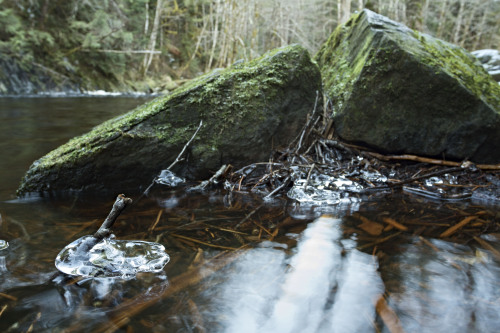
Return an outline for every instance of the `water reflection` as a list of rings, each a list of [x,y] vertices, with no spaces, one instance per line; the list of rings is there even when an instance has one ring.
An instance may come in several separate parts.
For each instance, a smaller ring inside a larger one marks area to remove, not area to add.
[[[56,98],[45,97],[35,98],[0,98],[0,201],[12,198],[21,178],[34,161],[71,138],[84,133],[101,122],[128,111],[153,98],[149,96],[139,97],[92,97]]]
[[[55,325],[61,330],[78,327],[77,331],[93,331],[101,325],[109,325],[110,315],[121,313],[122,305],[132,298],[134,306],[148,305],[142,315],[131,315],[126,328],[141,332],[148,327],[160,332],[338,332],[386,332],[390,330],[375,305],[385,298],[389,309],[406,332],[443,331],[494,332],[498,325],[500,267],[494,251],[500,243],[495,233],[481,238],[491,247],[464,243],[460,244],[429,237],[423,228],[434,230],[456,211],[467,208],[431,203],[432,216],[421,204],[403,200],[361,201],[357,211],[341,211],[337,205],[338,218],[323,216],[309,223],[308,218],[320,212],[309,207],[276,202],[269,206],[263,206],[237,230],[230,230],[259,205],[248,196],[235,196],[231,206],[225,205],[227,192],[196,194],[170,190],[144,200],[124,213],[122,222],[117,222],[116,233],[130,239],[156,240],[164,245],[172,260],[160,274],[142,274],[129,281],[91,278],[69,284],[51,278],[55,271],[53,263],[58,252],[71,240],[96,228],[109,208],[109,203],[78,202],[68,211],[68,202],[52,207],[46,202],[38,202],[38,210],[18,211],[19,204],[3,204],[3,223],[10,246],[3,251],[5,262],[0,277],[0,292],[17,300],[0,297],[0,308],[8,306],[0,318],[0,331],[25,332],[34,321],[36,330],[49,330]],[[243,255],[233,252],[237,260],[219,271],[208,263],[222,253],[211,244],[237,248],[240,241],[248,246]],[[386,227],[378,237],[364,232],[360,225],[382,222],[388,215],[410,228],[405,234]],[[184,280],[178,278],[193,268],[198,267],[204,279],[188,274]],[[306,220],[293,219],[287,212],[301,209]],[[429,226],[423,216],[428,216],[435,223]],[[400,235],[379,243],[387,235]],[[483,208],[481,218],[486,220],[488,215]],[[200,239],[205,243],[200,245],[193,242]],[[92,213],[87,206],[96,208]]]
[[[325,315],[325,322],[321,327],[320,332],[369,332],[374,330],[374,324],[376,317],[374,305],[384,292],[384,285],[377,271],[378,264],[374,257],[353,249],[347,256],[338,275],[338,290],[335,296],[334,302],[331,308]]]
[[[230,277],[217,289],[211,291],[209,296],[219,295],[211,308],[222,311],[211,314],[213,318],[226,318],[221,322],[216,323],[227,332],[364,332],[373,327],[372,323],[375,316],[374,303],[383,291],[382,282],[377,272],[377,264],[370,255],[351,249],[345,258],[342,253],[345,249],[341,242],[342,235],[340,219],[324,216],[309,224],[299,239],[298,244],[290,256],[278,246],[268,243],[261,247],[249,251],[232,266],[231,270],[221,273]]]
[[[339,227],[340,220],[327,217],[322,217],[308,225],[297,245],[297,251],[292,257],[289,263],[290,267],[284,278],[278,298],[273,307],[270,318],[262,327],[263,332],[315,332],[323,320],[323,310],[326,306],[331,291],[335,283],[335,274],[340,263],[341,251],[338,241],[341,235]]]
[[[75,283],[67,283],[65,277],[60,275],[46,283],[25,288],[12,289],[8,291],[11,298],[19,299],[18,303],[11,302],[7,304],[0,322],[0,328],[3,332],[56,331],[64,327],[69,328],[68,331],[87,332],[92,331],[95,327],[107,321],[107,314],[115,307],[130,298],[140,295],[141,301],[145,302],[163,292],[170,285],[165,274],[158,274],[144,273],[134,280],[126,280],[111,278],[95,278],[79,281]]]
[[[438,240],[431,240],[432,247],[424,244],[418,239],[413,239],[408,245],[402,245],[400,254],[394,256],[391,263],[381,266],[382,275],[386,283],[387,290],[390,294],[391,306],[397,309],[403,326],[407,332],[496,332],[500,326],[500,318],[497,312],[500,306],[500,270],[498,265],[493,262],[491,255],[484,250]]]

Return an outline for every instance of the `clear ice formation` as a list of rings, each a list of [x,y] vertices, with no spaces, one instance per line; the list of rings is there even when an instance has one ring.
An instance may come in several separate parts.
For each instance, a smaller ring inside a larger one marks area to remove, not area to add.
[[[9,246],[8,242],[4,240],[0,240],[0,250],[3,250],[9,247]]]
[[[55,265],[58,270],[66,274],[87,277],[120,277],[126,279],[132,279],[140,272],[151,272],[156,273],[162,271],[164,266],[169,262],[170,258],[163,245],[154,242],[121,240],[114,239],[113,234],[110,238],[106,238],[94,245],[96,239],[92,236],[84,236],[67,245],[58,255],[55,261]]]
[[[363,187],[357,183],[350,180],[342,176],[337,178],[324,175],[316,175],[308,181],[305,179],[298,179],[294,181],[294,184],[287,194],[288,197],[302,203],[306,203],[320,205],[329,205],[342,203],[351,200],[344,191],[359,192]]]
[[[181,178],[176,175],[171,171],[167,169],[163,170],[162,170],[155,180],[155,182],[164,185],[171,187],[175,187],[183,183],[185,183],[185,179]]]
[[[376,170],[361,170],[357,172],[349,174],[342,174],[334,176],[314,172],[310,174],[305,172],[298,167],[292,165],[292,178],[294,182],[293,186],[287,194],[288,197],[297,201],[303,204],[318,205],[324,205],[347,204],[359,201],[356,197],[352,196],[352,193],[359,193],[364,189],[363,182],[374,183],[386,183],[388,178]],[[354,177],[355,180],[348,179]]]

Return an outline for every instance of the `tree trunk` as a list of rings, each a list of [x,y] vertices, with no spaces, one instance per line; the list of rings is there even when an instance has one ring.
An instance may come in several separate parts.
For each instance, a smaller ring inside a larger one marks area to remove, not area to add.
[[[337,0],[338,10],[338,23],[341,24],[346,23],[350,16],[350,14],[351,0]]]
[[[219,21],[220,1],[215,1],[215,5],[214,6],[211,2],[210,7],[210,16],[211,16],[215,13],[215,22],[213,26],[212,37],[212,43],[209,60],[206,66],[206,70],[204,71],[208,71],[211,69],[212,63],[214,58],[215,50],[217,43],[219,28]],[[213,23],[213,18],[212,21]]]
[[[436,37],[441,38],[445,24],[446,19],[447,3],[448,0],[443,0],[440,12],[439,18],[439,22],[436,34]]]
[[[474,50],[477,50],[479,47],[482,35],[485,28],[485,26],[487,15],[487,8],[484,8],[480,23],[476,29],[477,31],[474,42],[472,46],[473,51]]]
[[[163,0],[157,0],[157,4],[156,9],[154,21],[152,30],[148,47],[148,50],[153,51],[154,51],[156,44],[156,42],[160,25],[160,21],[163,3]],[[143,64],[144,72],[145,76],[147,72],[154,56],[153,52],[150,53],[145,55],[144,61]]]
[[[422,25],[421,28],[422,30],[420,31],[426,31],[426,21],[428,14],[430,0],[425,0],[423,7],[422,5],[421,16],[421,21]]]
[[[461,26],[462,24],[464,10],[465,4],[465,0],[460,0],[460,6],[459,11],[457,16],[456,21],[454,32],[453,43],[458,44],[460,39]]]
[[[469,14],[465,20],[464,25],[462,36],[460,40],[460,46],[466,48],[466,47],[471,45],[471,39],[470,32],[471,28],[474,24],[474,19],[480,6],[479,2],[478,3],[472,4],[472,8],[470,8],[469,13]]]
[[[361,11],[364,7],[363,0],[358,0],[358,11]]]
[[[145,5],[146,9],[145,10],[146,14],[144,28],[144,34],[148,34],[147,33],[149,29],[149,1],[146,1]]]

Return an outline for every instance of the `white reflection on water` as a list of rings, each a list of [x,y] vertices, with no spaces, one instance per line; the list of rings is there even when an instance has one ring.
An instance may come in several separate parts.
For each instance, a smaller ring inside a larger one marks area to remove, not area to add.
[[[494,264],[485,251],[440,240],[432,240],[435,249],[426,248],[417,242],[408,245],[405,251],[394,260],[400,264],[392,265],[393,269],[387,273],[387,280],[399,280],[400,285],[391,292],[391,306],[397,309],[403,326],[407,332],[498,332],[500,325],[500,317],[497,312],[500,307],[500,270],[498,265]]]
[[[384,286],[380,277],[377,271],[377,265],[372,256],[353,249],[347,257],[343,264],[343,268],[339,275],[338,281],[339,287],[335,297],[334,304],[325,316],[325,321],[321,327],[321,332],[368,332],[373,330],[373,323],[376,315],[374,305],[379,297],[384,291]]]
[[[258,248],[250,251],[234,265],[228,281],[220,286],[222,290],[215,292],[218,296],[211,309],[217,308],[219,316],[214,316],[228,333],[237,332],[348,332],[361,331],[370,327],[374,317],[374,297],[381,293],[382,287],[381,279],[376,272],[377,267],[371,256],[353,250],[346,259],[342,257],[340,220],[328,217],[321,217],[309,225],[302,235],[293,255],[288,259],[283,251],[275,248]]]

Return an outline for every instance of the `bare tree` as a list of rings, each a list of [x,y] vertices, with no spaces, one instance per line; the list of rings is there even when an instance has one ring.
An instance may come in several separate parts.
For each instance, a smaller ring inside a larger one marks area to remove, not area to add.
[[[456,44],[460,43],[459,42],[461,29],[464,12],[465,4],[465,0],[460,0],[460,5],[458,14],[456,18],[453,38],[453,42]]]
[[[157,0],[157,3],[153,25],[150,37],[149,43],[147,48],[150,52],[145,55],[143,63],[143,70],[144,74],[146,74],[152,61],[154,54],[158,34],[160,25],[160,21],[162,12],[163,4],[163,0]]]
[[[351,5],[351,0],[337,0],[338,10],[338,23],[341,24],[345,23],[349,18],[350,17]]]

